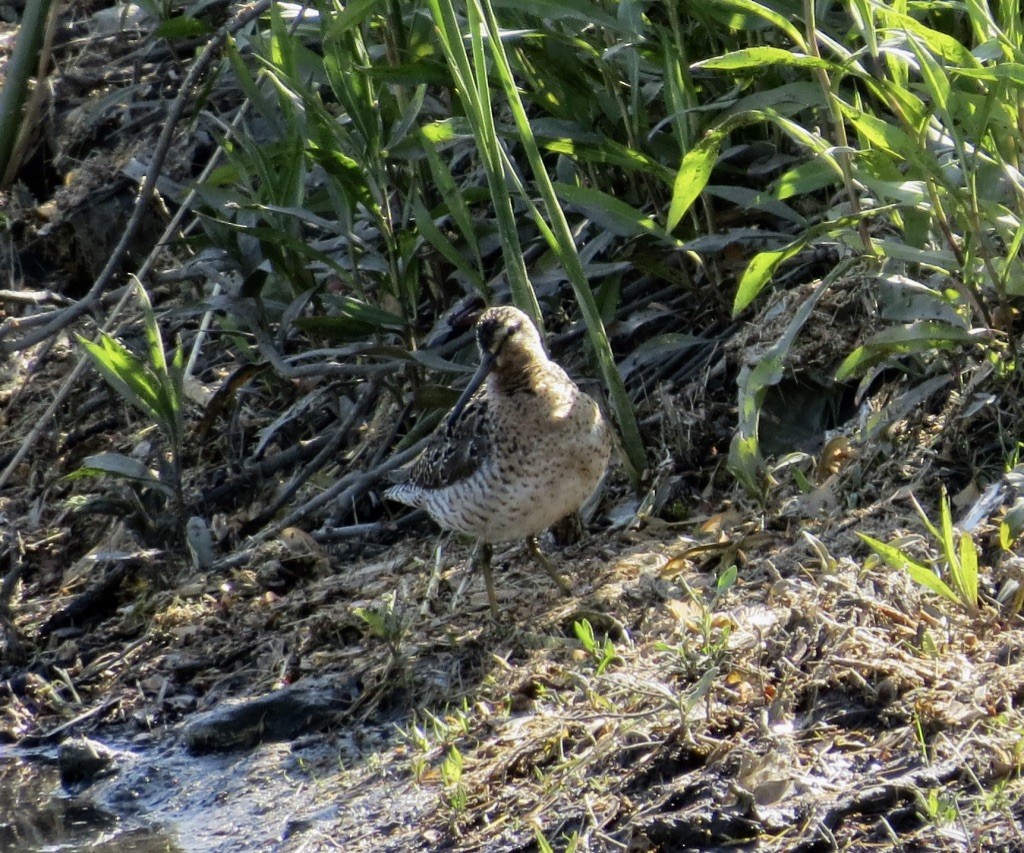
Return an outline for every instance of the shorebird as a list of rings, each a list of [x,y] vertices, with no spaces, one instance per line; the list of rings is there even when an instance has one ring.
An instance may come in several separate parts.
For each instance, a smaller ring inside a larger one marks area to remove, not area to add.
[[[413,464],[405,481],[386,490],[387,498],[425,510],[442,527],[477,539],[474,561],[483,570],[492,615],[499,615],[490,563],[493,543],[526,539],[531,552],[565,594],[572,590],[541,552],[535,538],[567,515],[577,510],[596,489],[606,469],[611,449],[611,432],[594,400],[579,389],[562,368],[546,355],[538,330],[526,314],[512,306],[486,309],[475,326],[481,364],[458,401],[431,437],[422,455]]]

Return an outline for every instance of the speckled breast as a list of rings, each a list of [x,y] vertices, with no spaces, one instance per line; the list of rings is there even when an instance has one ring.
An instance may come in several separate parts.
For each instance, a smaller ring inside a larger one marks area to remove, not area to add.
[[[491,424],[492,436],[489,456],[473,476],[457,484],[427,496],[422,506],[443,526],[493,543],[536,536],[579,507],[593,493],[605,471],[610,451],[608,428],[593,400],[579,392],[565,414],[556,418],[548,417],[542,422],[526,423],[521,410],[513,410],[515,416],[504,419],[497,414]]]

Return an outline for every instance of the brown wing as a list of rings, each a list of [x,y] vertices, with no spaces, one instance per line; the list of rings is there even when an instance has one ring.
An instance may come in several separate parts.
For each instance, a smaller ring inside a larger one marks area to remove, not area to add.
[[[412,468],[408,482],[421,488],[432,489],[446,488],[472,476],[479,469],[489,450],[489,437],[487,427],[488,404],[485,394],[481,392],[473,396],[455,419],[447,418],[433,434],[427,446]]]

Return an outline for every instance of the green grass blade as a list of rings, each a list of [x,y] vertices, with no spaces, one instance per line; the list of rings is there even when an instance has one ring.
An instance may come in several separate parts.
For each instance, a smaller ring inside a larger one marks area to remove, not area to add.
[[[895,547],[882,542],[858,531],[857,536],[866,544],[888,565],[899,570],[906,571],[911,578],[921,586],[955,603],[961,603],[961,599],[932,569],[912,559]]]
[[[768,6],[748,0],[717,0],[716,5],[726,9],[731,9],[753,17],[760,18],[770,23],[786,36],[802,51],[806,51],[806,43],[800,30],[789,21],[785,15]]]
[[[966,330],[943,322],[929,320],[895,326],[874,334],[862,345],[849,354],[838,367],[835,374],[836,381],[844,381],[891,357],[923,352],[934,352],[977,343],[978,339]]]
[[[530,163],[532,174],[545,205],[547,217],[555,242],[552,248],[570,279],[611,401],[611,406],[621,434],[627,465],[634,485],[639,483],[640,474],[646,466],[646,457],[632,406],[615,363],[597,304],[584,272],[571,230],[559,203],[553,184],[549,178],[500,38],[491,38],[489,42],[496,75],[502,86],[517,128],[522,146]],[[497,34],[500,30],[489,0],[483,0],[479,13],[484,17],[489,32]],[[471,0],[470,9],[477,9],[476,3]]]
[[[170,496],[174,495],[173,489],[167,484],[161,481],[155,473],[139,460],[117,453],[103,453],[84,458],[80,467],[68,475],[66,479],[79,479],[85,477],[107,475],[134,482],[144,487],[158,490]]]
[[[672,198],[666,221],[666,230],[673,231],[690,208],[703,191],[709,179],[723,143],[727,137],[727,128],[721,127],[710,131],[684,156],[674,182]]]
[[[769,282],[780,265],[803,250],[809,237],[805,237],[797,240],[782,249],[763,252],[756,255],[747,266],[739,283],[733,305],[733,316],[735,317],[749,306]]]
[[[943,555],[953,571],[954,575],[958,573],[959,561],[955,542],[950,503],[944,488],[940,501],[940,521],[939,530],[940,534],[939,541],[943,551]]]
[[[527,273],[516,220],[502,162],[501,145],[494,124],[482,38],[482,28],[477,7],[471,2],[468,9],[473,62],[467,52],[452,0],[428,0],[442,46],[483,161],[502,248],[506,271],[514,303],[532,317],[540,329],[543,325],[540,308]]]
[[[580,210],[590,219],[603,228],[619,236],[638,236],[647,235],[656,237],[672,245],[677,242],[649,216],[642,213],[630,205],[600,190],[562,183],[554,182],[553,187],[560,200]]]
[[[416,199],[413,210],[416,226],[422,238],[428,242],[457,270],[469,281],[476,290],[482,294],[486,293],[486,285],[478,269],[474,268],[467,260],[463,252],[458,250],[435,223],[430,213],[425,207],[420,199]]]
[[[180,384],[174,382],[156,317],[148,293],[137,279],[133,279],[135,290],[143,310],[144,327],[149,359],[147,370],[155,382],[159,415],[157,422],[168,437],[175,451],[180,447],[183,433],[182,414],[182,402]]]
[[[835,72],[841,70],[838,66],[824,59],[774,47],[756,47],[742,49],[695,63],[694,68],[723,71],[745,70],[775,65],[797,68],[810,68],[825,69]]]
[[[101,374],[125,401],[139,409],[145,416],[157,423],[162,423],[162,411],[158,381],[147,370],[144,362],[107,333],[101,332],[96,343],[78,335],[78,341]]]
[[[959,544],[959,553],[957,586],[967,604],[976,609],[978,601],[978,556],[977,549],[970,534],[965,532],[961,534]]]
[[[478,271],[477,278],[483,280],[483,264],[472,214],[462,193],[460,193],[450,169],[439,157],[436,140],[423,129],[422,134],[422,149],[425,153],[435,185],[442,195],[449,213],[471,251],[473,260]]]

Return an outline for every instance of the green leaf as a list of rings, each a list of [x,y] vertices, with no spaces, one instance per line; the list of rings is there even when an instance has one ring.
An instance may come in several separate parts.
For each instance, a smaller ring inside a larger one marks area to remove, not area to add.
[[[357,27],[372,13],[381,7],[379,0],[348,0],[341,11],[331,16],[329,26],[324,35],[324,41],[339,39],[350,30]]]
[[[483,266],[476,231],[476,226],[465,196],[459,189],[448,165],[441,158],[437,149],[437,142],[429,137],[427,133],[422,133],[423,145],[435,184],[440,191],[448,211],[470,250],[477,271],[483,270]],[[474,279],[483,279],[482,274],[478,271]],[[481,291],[487,289],[481,284]]]
[[[336,38],[324,40],[324,68],[335,96],[345,109],[358,132],[365,150],[377,154],[381,149],[381,102],[369,76],[363,73],[357,62],[362,56],[361,43],[354,32],[345,32]]]
[[[162,338],[149,295],[138,279],[133,279],[137,297],[143,307],[144,327],[150,362],[145,366],[145,370],[153,379],[156,387],[158,416],[157,422],[175,449],[180,447],[182,436],[182,402],[178,387],[172,379]]]
[[[940,533],[939,540],[942,547],[944,556],[952,568],[958,561],[954,540],[954,531],[950,503],[948,497],[943,487],[940,503]]]
[[[409,86],[429,85],[450,88],[454,85],[446,66],[435,60],[423,59],[422,60],[403,64],[389,65],[378,65],[368,68],[363,72],[376,82],[386,84],[395,84]]]
[[[950,67],[946,70],[953,76],[970,78],[989,83],[996,83],[1002,81],[1007,81],[1018,86],[1024,86],[1024,64],[1013,62],[1008,62],[982,68],[966,67]]]
[[[873,244],[881,255],[888,259],[929,266],[949,272],[958,269],[958,262],[955,254],[950,249],[940,249],[922,250],[897,239],[883,238],[873,240]]]
[[[882,542],[858,531],[857,536],[891,567],[907,572],[912,579],[921,586],[957,604],[962,603],[958,595],[930,568],[912,559],[895,547]]]
[[[461,753],[456,746],[452,745],[440,768],[440,775],[445,786],[450,786],[455,784],[460,781],[463,773],[463,761]]]
[[[693,67],[708,70],[738,70],[754,68],[759,69],[769,65],[782,65],[800,68],[814,68],[841,71],[835,64],[817,57],[773,47],[755,47],[742,49],[695,63]]]
[[[857,348],[847,356],[836,371],[835,380],[840,382],[858,374],[892,356],[947,349],[957,346],[976,342],[976,337],[963,328],[936,321],[922,321],[887,329],[875,334],[863,345]]]
[[[724,9],[732,10],[761,19],[771,24],[783,33],[801,50],[805,50],[805,43],[803,33],[787,19],[786,15],[782,14],[774,8],[749,0],[713,0],[712,6]],[[737,24],[746,28],[753,28],[740,20]]]
[[[950,83],[945,71],[936,60],[932,53],[925,49],[917,39],[911,38],[910,44],[918,61],[919,71],[921,77],[939,115],[945,119],[948,115],[948,110],[950,95]]]
[[[478,292],[486,294],[486,285],[479,271],[470,264],[464,253],[459,251],[435,223],[429,211],[428,212],[418,197],[415,202],[413,211],[417,227],[421,236],[435,248],[450,264],[467,278]]]
[[[915,497],[912,493],[911,500],[918,516],[933,539],[941,543],[943,536],[938,527],[933,524]],[[945,492],[943,492],[943,499],[945,499]]]
[[[192,17],[184,15],[163,20],[153,32],[153,37],[171,40],[176,39],[189,39],[207,35],[212,32],[211,28],[202,21]]]
[[[778,250],[761,252],[752,259],[745,270],[738,287],[733,306],[734,317],[748,307],[768,283],[780,264],[799,253],[806,246],[807,238],[802,238]]]
[[[78,335],[77,339],[99,371],[113,388],[128,402],[139,409],[154,422],[159,422],[162,415],[158,386],[155,379],[146,369],[144,362],[106,332],[100,332],[98,342],[92,342]]]
[[[183,357],[180,351],[176,352],[173,365],[168,365],[164,346],[148,294],[136,279],[133,283],[142,308],[148,360],[138,357],[108,333],[100,332],[95,343],[77,335],[79,342],[94,365],[104,378],[125,401],[137,408],[161,429],[176,454],[181,444],[183,430],[182,417],[181,365]]]
[[[707,133],[701,141],[684,156],[674,182],[672,198],[666,222],[666,231],[672,232],[707,185],[722,144],[726,138],[725,128],[718,128]]]
[[[671,184],[675,174],[659,162],[614,140],[600,137],[591,133],[582,133],[579,128],[567,129],[564,135],[552,136],[555,125],[551,122],[538,122],[537,135],[538,144],[550,152],[562,154],[581,162],[605,164],[655,175],[660,180]]]
[[[759,421],[765,394],[768,388],[778,383],[784,374],[785,360],[797,335],[834,278],[842,275],[847,265],[840,263],[816,288],[814,292],[799,305],[781,336],[753,367],[745,364],[741,369],[738,381],[738,428],[730,447],[728,466],[741,484],[753,495],[759,499],[763,498],[764,462],[759,450]]]
[[[978,596],[978,555],[976,546],[970,534],[965,532],[960,535],[959,570],[958,587],[967,603],[973,608],[977,606]]]
[[[368,185],[366,171],[358,161],[333,147],[336,142],[328,137],[309,141],[308,150],[314,162],[323,167],[330,177],[338,183],[353,207],[362,204],[372,209],[376,203]]]
[[[749,111],[765,111],[773,108],[783,113],[791,111],[803,111],[809,108],[822,108],[827,106],[826,99],[820,85],[806,81],[795,81],[768,89],[752,91],[736,102],[731,109],[736,112]]]
[[[450,361],[440,356],[428,349],[420,349],[406,355],[413,361],[422,365],[435,372],[471,373],[472,369],[464,365]]]
[[[465,117],[459,116],[431,122],[423,124],[420,129],[425,138],[436,146],[473,137],[473,129]]]
[[[590,653],[596,652],[597,644],[593,628],[589,620],[585,619],[573,622],[574,632],[586,651]]]
[[[836,185],[840,180],[840,176],[829,162],[821,158],[817,158],[808,162],[798,165],[784,173],[776,182],[773,196],[781,201],[795,196],[805,195],[816,192],[821,189]]]
[[[401,318],[389,312],[348,296],[326,296],[324,300],[332,314],[324,316],[312,316],[295,318],[295,325],[303,330],[337,340],[362,340],[371,335],[403,330],[406,324]]]
[[[85,457],[80,468],[68,475],[67,479],[77,479],[82,477],[107,475],[135,482],[147,487],[157,489],[169,495],[174,495],[170,486],[160,481],[156,474],[139,460],[117,453],[104,453]]]
[[[728,469],[744,489],[757,500],[761,500],[764,495],[764,460],[759,450],[757,435],[742,437],[736,432],[731,440],[727,463]]]
[[[902,129],[875,115],[839,102],[843,112],[856,130],[864,143],[880,149],[917,167],[918,174],[910,173],[914,177],[929,176],[944,186],[947,182],[937,160],[927,153],[926,149]]]
[[[731,564],[718,578],[716,584],[716,595],[720,595],[726,592],[733,587],[738,577],[738,568],[736,564]]]
[[[885,27],[894,31],[893,36],[903,36],[912,35],[925,44],[929,50],[941,57],[944,63],[952,68],[959,66],[973,66],[977,61],[970,50],[952,35],[932,29],[910,15],[896,11],[889,5],[876,7]]]
[[[643,214],[629,205],[602,191],[553,181],[554,190],[561,200],[580,210],[595,223],[618,236],[636,236],[645,234],[655,236],[673,244],[677,242],[650,217]]]
[[[704,191],[709,195],[725,199],[745,210],[763,210],[771,215],[791,222],[800,226],[806,226],[807,222],[806,218],[789,206],[766,192],[739,186],[723,186],[708,184]]]

